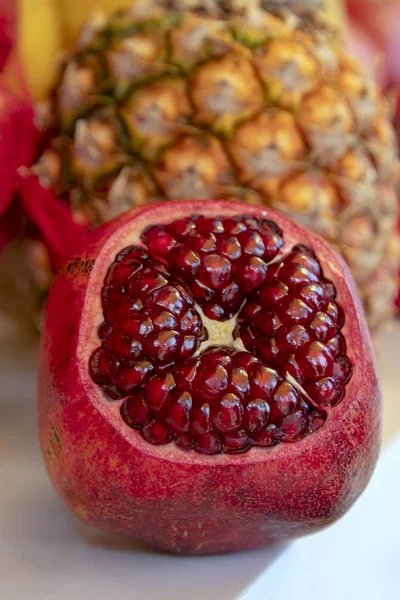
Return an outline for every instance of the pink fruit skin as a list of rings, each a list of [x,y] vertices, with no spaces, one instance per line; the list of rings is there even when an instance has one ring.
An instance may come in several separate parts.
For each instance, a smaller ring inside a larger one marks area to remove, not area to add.
[[[316,532],[335,521],[348,510],[367,485],[377,460],[380,442],[381,412],[381,394],[371,342],[353,280],[341,258],[324,242],[282,215],[256,207],[245,207],[247,213],[272,219],[294,238],[313,247],[334,275],[341,302],[346,311],[348,352],[354,366],[354,373],[342,404],[332,411],[323,427],[300,442],[280,445],[272,449],[254,449],[241,456],[221,455],[209,457],[182,450],[171,453],[143,442],[136,431],[129,433],[113,419],[105,419],[101,409],[93,403],[89,378],[83,377],[77,354],[80,337],[85,326],[82,307],[93,304],[91,297],[85,297],[88,283],[94,272],[93,263],[106,242],[140,215],[153,210],[155,219],[173,220],[180,205],[171,202],[168,209],[163,205],[131,212],[95,231],[82,256],[73,260],[55,282],[50,296],[42,345],[39,384],[40,433],[43,456],[53,484],[66,503],[79,518],[93,527],[128,536],[170,552],[193,555],[242,551]],[[217,214],[230,209],[233,214],[243,214],[242,204],[190,202],[185,204],[189,213]]]

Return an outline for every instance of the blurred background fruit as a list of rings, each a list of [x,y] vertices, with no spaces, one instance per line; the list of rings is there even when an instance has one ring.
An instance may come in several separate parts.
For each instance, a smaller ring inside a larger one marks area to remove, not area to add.
[[[51,133],[48,147],[34,169],[42,181],[70,204],[76,219],[96,226],[133,206],[164,199],[213,198],[241,198],[244,202],[268,205],[286,212],[326,238],[340,250],[353,269],[367,312],[372,330],[389,320],[397,287],[396,274],[398,262],[397,205],[393,183],[397,162],[395,140],[386,105],[370,75],[334,42],[334,37],[320,25],[323,14],[314,2],[287,0],[283,3],[274,1],[224,4],[198,2],[199,12],[180,12],[164,8],[162,2],[137,2],[129,12],[107,20],[97,16],[83,33],[61,68],[59,82],[45,120]],[[289,5],[297,12],[298,20],[286,12]],[[182,1],[167,2],[169,7],[182,7]]]
[[[400,0],[348,0],[348,4],[351,26],[351,40],[352,48],[365,63],[376,65],[376,77],[390,98],[393,109],[393,117],[398,140],[400,140],[400,19]],[[396,305],[400,313],[400,290],[396,301]]]
[[[347,34],[348,23],[348,19],[347,8],[344,0],[325,0],[325,5],[324,9],[326,13],[327,17],[331,22],[333,26],[337,27],[343,34]]]
[[[19,18],[18,25],[19,29],[18,42],[19,50],[27,80],[35,100],[40,100],[47,94],[54,83],[57,69],[56,57],[60,52],[63,45],[61,29],[61,17],[56,0],[18,0],[18,14]]]
[[[20,49],[25,69],[35,100],[42,99],[48,92],[54,81],[56,70],[55,58],[63,48],[69,48],[76,40],[83,23],[100,11],[108,16],[117,10],[130,8],[133,4],[134,0],[66,0],[17,0],[20,32]],[[331,24],[341,30],[345,29],[346,17],[346,11],[342,0],[325,0],[325,5],[321,12]],[[272,0],[269,4],[288,4],[292,9],[301,11],[305,7],[318,5],[312,0],[298,0],[281,2]]]
[[[110,14],[118,9],[129,8],[133,5],[133,0],[56,0],[59,8],[59,14],[61,18],[65,44],[68,47],[75,42],[83,23],[93,16],[97,12],[100,10],[105,14]]]
[[[364,35],[368,36],[371,44],[378,48],[383,60],[386,64],[389,79],[400,81],[400,75],[399,57],[400,47],[400,0],[347,0],[347,4],[351,22],[358,30],[362,30]]]

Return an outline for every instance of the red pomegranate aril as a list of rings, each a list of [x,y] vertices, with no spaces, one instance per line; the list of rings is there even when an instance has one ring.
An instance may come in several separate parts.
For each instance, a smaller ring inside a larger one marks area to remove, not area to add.
[[[265,363],[276,364],[278,358],[284,358],[280,356],[280,351],[275,339],[266,338],[262,338],[257,340],[255,346],[256,348],[256,352]]]
[[[276,308],[276,312],[282,323],[288,326],[293,325],[303,325],[308,323],[312,317],[313,311],[311,307],[299,298],[292,298],[288,297],[281,302]]]
[[[306,378],[318,378],[332,375],[334,370],[334,361],[331,353],[328,347],[320,342],[311,342],[300,348],[297,354],[297,361],[303,373]]]
[[[342,310],[340,309],[336,302],[334,302],[330,301],[327,306],[326,311],[326,312],[330,317],[337,327],[341,328],[342,327],[344,322],[344,318]]]
[[[213,303],[208,303],[203,307],[203,311],[205,315],[209,318],[213,320],[224,320],[228,317],[227,313],[223,307],[221,305]]]
[[[296,358],[294,354],[291,354],[283,364],[282,369],[283,372],[292,376],[296,381],[299,385],[303,385],[305,378],[297,362]]]
[[[274,262],[268,266],[268,281],[273,281],[277,279],[278,279],[279,273],[283,265],[283,262]]]
[[[107,400],[117,401],[123,399],[124,395],[118,388],[115,384],[109,383],[110,384],[105,383],[107,384],[101,384],[100,386],[103,393],[107,398]]]
[[[312,271],[320,278],[322,277],[322,272],[321,267],[313,250],[303,245],[294,245],[291,252],[287,256],[285,260],[286,261],[303,266]]]
[[[235,354],[235,350],[232,348],[228,348],[216,346],[212,346],[207,348],[202,354],[202,357],[210,357],[210,360],[214,363],[218,363],[224,365],[224,366],[231,365],[232,361],[232,358]]]
[[[115,357],[120,361],[137,358],[142,354],[142,344],[136,340],[121,334],[112,333],[104,343],[104,349]]]
[[[348,358],[344,356],[337,357],[334,367],[334,375],[339,382],[344,386],[350,380],[352,373],[353,368],[351,362]]]
[[[107,322],[112,323],[114,322],[116,312],[118,304],[123,296],[123,292],[120,288],[109,286],[104,286],[102,293],[101,300],[103,312],[106,317]]]
[[[210,404],[205,403],[200,406],[193,409],[191,428],[191,431],[194,436],[198,437],[204,434],[209,433],[212,429],[210,408]]]
[[[170,429],[166,427],[166,425],[161,422],[154,421],[144,426],[141,430],[141,434],[146,441],[152,444],[157,445],[163,445],[167,444],[172,441],[173,435]]]
[[[309,434],[315,433],[319,429],[324,425],[327,418],[327,412],[316,411],[308,415],[307,420],[307,430]]]
[[[173,273],[178,276],[184,279],[189,278],[188,280],[195,277],[200,265],[200,258],[194,251],[189,249],[183,244],[177,243],[172,249],[168,256],[168,263]]]
[[[223,256],[232,261],[239,259],[242,255],[242,248],[240,243],[237,237],[233,236],[226,239],[222,238],[218,244],[218,252]]]
[[[268,308],[273,308],[287,296],[289,292],[289,288],[281,281],[272,281],[267,283],[261,288],[259,296],[259,300],[263,307]]]
[[[277,445],[280,441],[282,436],[276,425],[270,424],[259,431],[255,432],[253,436],[253,445],[260,447],[271,447]]]
[[[196,336],[184,336],[183,339],[179,354],[180,354],[180,359],[183,360],[192,356],[198,348],[200,344],[200,339]]]
[[[267,268],[267,263],[258,257],[252,257],[249,259],[246,257],[238,260],[236,264],[236,271],[235,276],[245,293],[250,293],[260,286],[266,279],[268,267]]]
[[[115,323],[120,320],[126,318],[135,318],[135,316],[143,310],[143,303],[138,297],[134,298],[134,299],[126,295],[121,293],[113,302],[107,312],[107,318],[110,319],[110,311],[112,311],[112,320],[110,321],[115,327]],[[142,319],[142,316],[139,316],[139,319]]]
[[[153,321],[147,317],[146,317],[132,313],[132,315],[128,318],[122,318],[116,321],[113,330],[115,333],[122,334],[135,339],[141,339],[146,337],[153,333],[154,329]]]
[[[275,421],[293,412],[300,403],[300,398],[299,394],[293,386],[293,385],[286,381],[284,381],[276,390],[273,397],[273,402],[271,402],[271,420]]]
[[[97,383],[109,383],[114,377],[118,367],[119,363],[117,359],[104,349],[98,347],[91,356],[89,363],[89,369],[92,379]]]
[[[126,260],[135,260],[139,263],[146,261],[148,257],[148,253],[143,247],[139,246],[128,246],[118,253],[115,259],[116,262],[120,262]]]
[[[221,364],[213,361],[209,363],[206,363],[202,369],[197,373],[194,385],[196,389],[196,396],[201,400],[205,402],[214,401],[222,395],[226,391],[229,381],[227,369]]]
[[[174,374],[178,391],[183,392],[187,390],[191,391],[193,382],[194,382],[199,364],[199,360],[196,358],[191,358],[177,365],[174,370]]]
[[[172,399],[176,386],[175,378],[170,374],[165,375],[157,375],[151,378],[144,389],[146,403],[154,414],[158,415],[161,414],[168,403],[168,401]]]
[[[268,401],[273,395],[275,391],[282,382],[283,380],[277,371],[263,365],[256,364],[255,366],[252,366],[250,373],[250,387],[252,395],[256,398],[260,398]]]
[[[168,279],[159,272],[147,268],[141,271],[138,277],[133,277],[128,286],[127,291],[132,298],[136,298],[138,294],[143,294],[154,291],[164,286],[168,283]]]
[[[203,253],[207,253],[216,251],[217,245],[217,241],[215,235],[212,233],[205,235],[193,232],[185,238],[185,242],[190,248],[196,252]],[[172,259],[172,252],[170,256]]]
[[[200,281],[196,279],[191,285],[191,289],[193,296],[198,303],[202,305],[211,301],[215,296],[215,292],[209,287]]]
[[[231,374],[231,391],[238,395],[242,399],[247,396],[250,391],[250,387],[249,378],[248,374],[245,368],[241,367],[237,367],[232,369]]]
[[[123,285],[132,277],[138,273],[143,267],[138,261],[134,260],[132,261],[126,260],[122,262],[115,262],[110,268],[107,275],[106,279],[106,283],[114,286],[117,285]]]
[[[161,258],[165,258],[169,252],[176,243],[176,241],[172,235],[164,229],[166,228],[160,225],[151,226],[144,231],[141,237],[142,241],[146,243],[151,253],[156,256]]]
[[[113,329],[111,325],[105,321],[99,326],[98,331],[98,336],[101,341],[105,341],[108,336],[112,333]]]
[[[214,290],[222,290],[229,282],[231,277],[232,267],[229,260],[217,254],[211,254],[204,257],[198,275],[199,278],[205,285],[210,287]]]
[[[194,446],[194,441],[191,435],[192,434],[181,434],[183,435],[178,435],[175,440],[175,444],[181,448],[188,450],[193,448]]]
[[[281,323],[278,317],[275,312],[271,311],[260,311],[259,315],[257,315],[253,322],[255,327],[259,334],[264,336],[271,337],[275,334],[280,327]]]
[[[160,365],[169,364],[175,360],[179,356],[179,352],[181,345],[181,335],[179,332],[172,330],[162,330],[146,342],[145,351],[148,358],[152,361],[157,361]]]
[[[201,216],[195,219],[196,229],[201,233],[206,235],[210,233],[216,234],[220,234],[224,233],[224,227],[220,219],[210,219]]]
[[[269,219],[261,219],[258,221],[259,225],[259,231],[265,233],[271,233],[271,232],[279,236],[281,246],[283,246],[283,231],[282,229],[276,222]]]
[[[178,328],[178,319],[168,311],[164,311],[155,315],[152,320],[152,323],[156,331],[168,330],[172,330]],[[182,324],[182,321],[179,322]]]
[[[325,296],[325,295],[323,286],[319,283],[310,283],[302,287],[299,292],[299,298],[306,302],[310,306],[317,310],[324,310],[329,302]]]
[[[310,323],[309,326],[314,338],[322,342],[325,342],[329,340],[336,334],[337,328],[331,318],[327,313],[322,312],[318,312],[314,317]]]
[[[236,234],[247,230],[246,225],[241,221],[242,216],[240,215],[231,218],[227,217],[224,218],[224,232],[228,234]]]
[[[250,401],[246,406],[245,421],[246,427],[251,433],[255,432],[259,430],[267,424],[270,414],[270,407],[269,403],[265,400],[260,398],[255,398]]]
[[[208,455],[213,455],[221,453],[222,449],[222,445],[219,436],[213,433],[208,433],[197,436],[194,441],[194,447],[197,452]]]
[[[178,237],[186,236],[186,235],[195,230],[195,224],[191,218],[183,218],[173,222],[168,225],[168,230],[173,236]]]
[[[185,306],[182,296],[176,286],[166,286],[151,294],[149,298],[149,302],[154,306],[158,306],[163,308],[170,312],[178,317],[181,317],[186,307]]]
[[[307,432],[307,416],[301,409],[284,417],[276,424],[280,432],[280,438],[283,443],[291,443],[303,438]]]
[[[304,326],[296,325],[289,329],[282,326],[278,329],[276,337],[277,343],[279,348],[281,352],[292,353],[305,344],[310,341],[310,334]]]
[[[212,419],[213,424],[218,432],[225,433],[235,431],[241,427],[243,420],[243,407],[240,399],[234,393],[228,393],[222,397],[218,405],[213,405],[211,409]]]
[[[180,328],[182,332],[186,332],[191,333],[197,330],[202,330],[202,323],[198,313],[193,309],[189,309],[185,314],[180,321]]]
[[[187,391],[180,395],[180,396],[170,403],[166,417],[166,421],[174,433],[181,434],[188,433],[190,429],[191,418],[192,400],[191,396]]]
[[[265,257],[267,261],[271,261],[278,255],[280,250],[283,246],[283,241],[280,233],[273,233],[269,232],[267,235],[262,233],[261,234],[264,243],[265,251]]]
[[[332,301],[335,300],[337,295],[335,287],[332,282],[326,280],[323,284],[324,293],[325,297],[328,301]]]
[[[234,339],[240,339],[248,352],[254,353],[256,349],[255,339],[252,331],[248,328],[244,328],[236,327],[234,333]]]
[[[231,282],[229,285],[222,289],[220,296],[220,300],[223,306],[231,315],[233,311],[237,311],[242,303],[242,297],[239,286],[235,282]]]
[[[308,268],[293,262],[288,262],[282,266],[279,272],[279,276],[280,280],[284,283],[289,286],[295,286],[309,283],[310,282],[318,282],[319,279],[315,272]]]
[[[239,352],[235,352],[232,358],[232,365],[233,369],[242,369],[249,370],[252,366],[252,373],[256,366],[260,366],[260,361],[254,356],[250,353],[245,351],[241,351]]]
[[[151,376],[153,369],[152,363],[143,360],[142,361],[132,362],[124,362],[118,369],[116,375],[116,381],[119,388],[124,392],[128,394],[131,394],[138,390],[142,385],[148,381]]]
[[[136,429],[140,429],[152,420],[152,415],[141,394],[137,394],[126,398],[121,406],[121,415],[126,424],[131,427]]]
[[[344,396],[344,388],[335,377],[326,377],[314,382],[305,383],[305,389],[314,402],[325,407],[333,407],[338,405],[342,400]]]
[[[346,353],[346,345],[344,337],[340,334],[337,335],[327,342],[327,345],[333,356],[335,357],[343,355]]]
[[[263,240],[259,233],[255,231],[247,231],[242,233],[238,237],[239,241],[245,254],[252,256],[264,257],[265,253],[265,248]]]
[[[229,433],[222,436],[222,440],[224,452],[228,454],[241,454],[247,452],[252,445],[252,442],[247,433],[244,429],[233,433]]]

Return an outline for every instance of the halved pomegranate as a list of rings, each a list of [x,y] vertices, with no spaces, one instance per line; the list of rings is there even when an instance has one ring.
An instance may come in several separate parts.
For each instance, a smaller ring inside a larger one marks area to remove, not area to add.
[[[125,215],[92,233],[81,255],[71,260],[53,286],[48,304],[39,381],[41,443],[48,471],[59,493],[79,518],[96,527],[127,535],[172,552],[197,554],[239,551],[315,532],[343,515],[367,485],[377,459],[380,438],[381,398],[372,346],[353,280],[344,262],[328,244],[281,214],[258,207],[245,207],[237,202],[194,202],[154,205]]]

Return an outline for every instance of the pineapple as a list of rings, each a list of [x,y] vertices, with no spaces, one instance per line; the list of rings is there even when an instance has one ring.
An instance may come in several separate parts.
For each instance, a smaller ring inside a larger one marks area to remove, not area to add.
[[[353,270],[373,331],[390,317],[397,286],[399,239],[396,229],[397,209],[394,181],[397,168],[396,147],[387,107],[368,73],[335,43],[329,29],[322,24],[320,0],[225,0],[168,0],[153,2],[136,0],[133,7],[106,19],[99,15],[85,26],[74,50],[65,58],[56,89],[46,111],[41,110],[42,125],[55,133],[34,169],[44,186],[50,187],[69,201],[76,219],[97,225],[134,206],[173,199],[237,199],[282,210],[323,236],[339,249]],[[40,264],[46,265],[46,257],[38,250]]]

